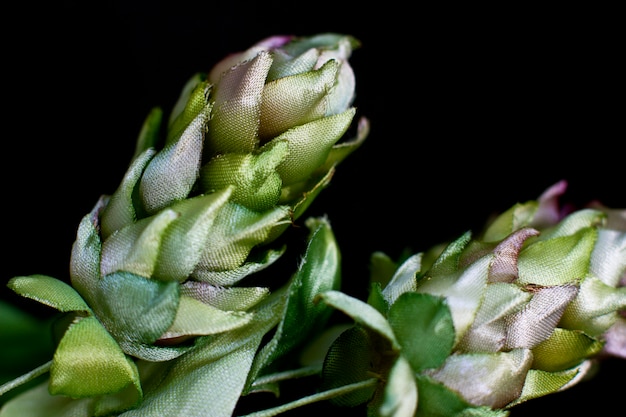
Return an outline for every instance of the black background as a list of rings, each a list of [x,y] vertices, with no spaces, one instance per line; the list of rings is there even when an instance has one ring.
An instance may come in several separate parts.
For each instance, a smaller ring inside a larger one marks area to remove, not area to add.
[[[310,209],[310,215],[328,215],[343,253],[344,291],[361,298],[366,294],[369,256],[378,249],[396,257],[405,249],[417,252],[481,226],[490,214],[539,196],[546,188],[563,178],[570,183],[566,199],[580,205],[596,198],[611,207],[626,207],[623,144],[623,48],[611,10],[529,8],[525,6],[502,8],[442,6],[438,9],[391,2],[369,5],[365,2],[155,2],[145,1],[92,3],[69,1],[43,5],[25,3],[3,13],[3,144],[2,183],[3,252],[2,283],[14,276],[42,273],[66,280],[69,254],[80,218],[90,211],[100,195],[113,193],[127,168],[141,124],[153,105],[169,111],[187,78],[198,71],[207,71],[227,53],[243,50],[264,37],[277,34],[311,35],[328,31],[352,34],[363,43],[350,60],[357,77],[356,110],[371,121],[371,133],[363,146],[340,165],[334,179]],[[624,361],[609,362],[594,381],[518,407],[511,415],[548,415],[553,406],[570,413],[592,405],[608,411],[620,400],[614,379],[626,376]],[[22,303],[3,286],[0,293],[12,302]]]

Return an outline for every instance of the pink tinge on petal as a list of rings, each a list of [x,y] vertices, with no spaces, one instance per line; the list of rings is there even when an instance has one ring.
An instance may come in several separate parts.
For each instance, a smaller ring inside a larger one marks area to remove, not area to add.
[[[266,38],[256,43],[254,47],[259,47],[267,50],[271,50],[279,48],[290,42],[294,37],[293,35],[275,35]]]
[[[510,235],[504,240],[498,244],[494,251],[494,258],[490,267],[488,279],[490,283],[497,282],[514,282],[518,277],[518,261],[519,253],[524,243],[529,237],[538,235],[540,233],[536,230],[531,228],[523,228]]]
[[[621,318],[604,334],[605,344],[602,353],[608,356],[626,359],[626,319]]]
[[[523,310],[507,318],[507,338],[504,346],[506,349],[525,348],[531,349],[549,337],[558,323],[566,307],[578,294],[579,289],[578,285],[569,284],[549,287],[528,288],[534,293],[533,297]]]
[[[565,193],[568,184],[566,180],[561,180],[547,189],[538,199],[539,206],[532,223],[532,226],[540,229],[546,227],[556,224],[562,219],[563,215],[559,202],[559,198]]]

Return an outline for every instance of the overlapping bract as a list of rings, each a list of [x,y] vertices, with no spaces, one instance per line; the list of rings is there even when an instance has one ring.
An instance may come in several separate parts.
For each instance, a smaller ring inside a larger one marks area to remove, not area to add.
[[[324,384],[327,389],[360,382],[377,374],[382,382],[334,399],[337,403],[350,406],[367,403],[372,416],[401,416],[460,415],[471,410],[471,415],[505,416],[510,408],[525,401],[568,388],[583,379],[600,359],[608,355],[626,358],[626,345],[623,338],[625,321],[620,312],[626,310],[626,211],[608,210],[600,206],[582,209],[564,215],[560,213],[557,199],[565,190],[566,182],[559,182],[549,189],[536,201],[516,205],[493,221],[480,237],[474,239],[469,232],[445,247],[413,255],[398,265],[381,252],[372,257],[372,288],[366,303],[334,291],[322,294],[320,299],[354,318],[357,324],[337,339],[327,355],[324,372]]]
[[[71,286],[44,276],[14,277],[8,285],[15,291],[75,316],[62,338],[51,366],[50,392],[79,398],[116,394],[119,398],[98,402],[99,414],[138,403],[142,396],[137,366],[124,355],[152,362],[170,361],[193,349],[206,338],[245,328],[256,320],[254,310],[271,295],[269,288],[239,285],[244,278],[271,265],[286,251],[284,246],[271,245],[301,215],[331,179],[338,164],[361,144],[368,134],[368,121],[361,118],[352,138],[345,139],[357,110],[352,106],[356,83],[348,59],[359,41],[350,36],[331,33],[308,37],[275,36],[262,41],[243,52],[227,57],[208,74],[197,74],[189,80],[166,123],[159,107],[150,112],[139,135],[133,160],[115,193],[103,196],[81,221],[70,259]],[[83,384],[84,378],[110,379],[109,384]],[[275,313],[266,325],[256,325],[266,331],[278,323]],[[126,389],[134,390],[132,396],[120,391]],[[111,349],[100,350],[99,343]]]

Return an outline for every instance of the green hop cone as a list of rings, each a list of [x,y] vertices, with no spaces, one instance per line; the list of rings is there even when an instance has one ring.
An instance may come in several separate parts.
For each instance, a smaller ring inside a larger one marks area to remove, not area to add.
[[[95,406],[98,415],[138,405],[142,401],[141,360],[154,363],[171,361],[222,334],[239,331],[243,338],[251,335],[242,330],[252,325],[267,332],[281,320],[278,313],[267,314],[269,324],[260,322],[259,305],[277,305],[288,296],[270,298],[270,288],[240,285],[243,279],[271,265],[284,253],[286,247],[272,244],[301,215],[331,179],[338,164],[361,144],[368,134],[368,121],[361,119],[352,138],[345,139],[354,121],[355,76],[347,60],[359,42],[351,36],[330,33],[309,37],[274,36],[220,62],[207,74],[197,74],[188,81],[166,124],[158,107],[149,114],[137,140],[135,154],[122,182],[112,195],[104,195],[80,223],[70,259],[71,285],[47,276],[14,277],[9,283],[11,290],[64,312],[69,320],[50,365],[50,393],[76,398],[103,397]],[[269,352],[266,361],[257,362],[256,371],[279,354]],[[338,286],[333,272],[328,286],[319,287],[324,290]]]
[[[355,325],[336,339],[325,358],[323,387],[328,390],[349,387],[354,388],[332,400],[347,407],[366,403],[371,415],[394,416],[466,415],[505,416],[517,404],[568,388],[589,376],[602,358],[609,356],[626,358],[626,346],[623,336],[626,322],[620,313],[626,309],[626,210],[610,210],[598,205],[563,214],[557,201],[567,186],[563,180],[548,189],[538,200],[516,205],[496,218],[478,238],[468,232],[446,246],[410,256],[398,265],[381,252],[372,256],[372,287],[367,303],[334,290],[323,294],[318,298],[355,319]]]

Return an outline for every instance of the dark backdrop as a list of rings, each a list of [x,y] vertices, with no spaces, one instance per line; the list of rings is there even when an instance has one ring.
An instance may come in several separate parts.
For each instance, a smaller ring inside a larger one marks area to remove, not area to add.
[[[80,218],[90,210],[100,195],[113,192],[127,168],[141,124],[153,105],[170,110],[185,81],[196,71],[206,71],[227,53],[242,50],[264,37],[276,34],[310,35],[328,31],[352,34],[363,43],[350,60],[357,76],[357,114],[371,119],[371,134],[363,146],[340,166],[330,185],[309,210],[311,215],[328,214],[344,256],[344,291],[363,298],[367,289],[369,255],[378,249],[397,257],[405,247],[414,252],[480,227],[490,214],[536,197],[555,182],[564,178],[570,183],[567,198],[579,205],[596,198],[612,207],[625,207],[623,160],[623,66],[610,11],[534,8],[423,7],[391,2],[369,5],[365,2],[170,2],[96,2],[67,1],[52,5],[23,4],[2,14],[12,27],[5,24],[3,70],[3,127],[2,202],[4,249],[2,283],[16,275],[40,273],[66,279],[70,250]],[[605,367],[595,381],[517,408],[512,415],[546,415],[552,406],[574,411],[593,402],[606,408],[617,402],[617,386],[610,382],[625,375],[624,361]],[[3,286],[2,297],[19,303]]]

